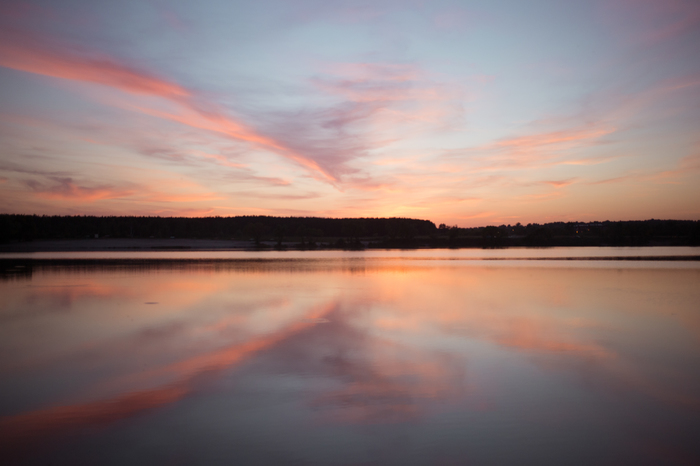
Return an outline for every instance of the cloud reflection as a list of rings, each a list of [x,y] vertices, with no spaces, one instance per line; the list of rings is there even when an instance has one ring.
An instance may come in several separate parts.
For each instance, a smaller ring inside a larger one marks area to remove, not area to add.
[[[167,408],[178,412],[185,400],[194,407],[214,392],[233,398],[251,396],[231,379],[265,383],[265,390],[254,395],[262,399],[291,394],[302,421],[327,426],[421,424],[439,419],[447,409],[459,417],[513,415],[512,402],[528,410],[541,409],[532,424],[573,416],[577,405],[562,404],[563,413],[529,399],[562,389],[560,384],[574,384],[588,402],[602,399],[630,407],[640,400],[668,414],[700,411],[699,380],[682,357],[697,353],[700,333],[694,310],[696,270],[521,267],[382,262],[365,262],[361,268],[342,262],[299,264],[250,263],[236,267],[182,267],[178,269],[82,269],[76,274],[45,268],[32,276],[33,286],[12,288],[10,283],[0,284],[10,298],[2,313],[14,316],[1,331],[3,354],[19,354],[17,362],[3,361],[2,371],[17,381],[39,379],[66,389],[38,397],[0,418],[0,442],[7,453],[31,452],[34,447],[57,441],[65,434],[86,432],[147,422],[143,416]],[[47,292],[78,281],[92,285],[52,304],[71,312],[16,313],[34,299],[45,301]],[[32,339],[8,337],[22,328],[36,329]],[[530,379],[545,380],[535,393],[528,388]],[[675,302],[659,300],[669,293],[679,297]],[[39,333],[51,322],[51,333]]]
[[[0,450],[5,449],[11,452],[24,449],[46,438],[68,434],[70,429],[79,429],[110,424],[122,419],[129,418],[151,409],[173,403],[192,393],[198,378],[232,367],[259,352],[273,347],[292,335],[312,325],[314,320],[320,318],[334,308],[334,304],[319,309],[313,309],[309,314],[309,320],[302,321],[280,331],[217,351],[181,361],[145,375],[146,380],[164,372],[177,374],[178,380],[164,387],[127,393],[110,399],[93,402],[53,407],[12,416],[0,418]]]

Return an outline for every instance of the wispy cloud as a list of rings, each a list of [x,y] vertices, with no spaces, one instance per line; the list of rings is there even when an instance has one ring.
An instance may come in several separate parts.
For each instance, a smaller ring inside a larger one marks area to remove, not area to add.
[[[560,180],[556,180],[544,181],[541,183],[545,184],[558,188],[564,187],[570,185],[576,181],[576,179],[574,178],[568,178],[570,179]]]
[[[116,88],[130,93],[157,96],[175,100],[192,95],[189,91],[176,84],[128,66],[105,55],[79,47],[60,46],[47,40],[41,40],[37,36],[17,31],[7,30],[0,35],[0,66],[42,75],[73,80],[96,83]]]
[[[369,123],[376,125],[378,116],[393,123],[399,121],[403,123],[425,123],[437,125],[444,125],[447,118],[458,119],[461,115],[462,109],[459,102],[463,96],[457,88],[439,83],[429,77],[425,71],[415,64],[389,63],[337,63],[329,66],[326,73],[313,79],[313,83],[322,92],[343,98],[343,104],[336,108],[337,118],[328,122],[328,126],[344,127],[351,122],[374,117]]]
[[[614,0],[603,3],[603,10],[608,21],[624,24],[627,29],[631,32],[633,40],[645,45],[649,45],[674,38],[690,30],[700,23],[700,4],[693,0]]]
[[[408,64],[386,63],[333,63],[323,65],[320,72],[310,80],[314,93],[323,96],[326,101],[330,98],[332,102],[299,111],[270,113],[259,118],[266,132],[295,152],[305,154],[322,167],[344,186],[353,178],[367,173],[365,160],[396,142],[402,133],[412,132],[412,136],[444,126],[459,119],[461,112],[457,90],[434,81],[419,66]]]
[[[637,169],[631,170],[620,176],[591,181],[589,184],[612,184],[625,182],[664,183],[668,183],[675,184],[680,183],[682,178],[696,176],[700,170],[700,152],[696,152],[685,156],[680,159],[669,169],[664,170],[652,169]]]
[[[160,0],[156,0],[154,3],[162,19],[169,27],[178,32],[184,33],[189,32],[193,29],[192,28],[188,21],[171,6],[166,4]]]
[[[51,184],[43,184],[35,180],[26,180],[26,185],[32,189],[37,196],[47,199],[58,200],[73,200],[85,202],[93,202],[98,200],[122,198],[130,196],[134,194],[134,190],[116,188],[108,185],[88,186],[82,186],[74,182],[72,178],[67,177],[63,178],[53,176],[49,178]]]
[[[542,131],[537,129],[529,134],[507,137],[491,143],[470,148],[444,151],[440,159],[446,162],[445,169],[449,170],[452,164],[458,163],[454,170],[460,172],[464,170],[464,164],[469,164],[472,170],[504,170],[530,168],[554,164],[579,164],[600,163],[600,158],[593,161],[586,159],[579,159],[571,160],[567,158],[578,150],[602,143],[602,138],[615,132],[616,128],[606,125],[585,125],[552,131]]]
[[[196,184],[168,181],[161,181],[153,180],[149,186],[136,183],[116,184],[90,182],[83,180],[77,180],[69,176],[62,177],[50,175],[32,179],[24,180],[23,184],[38,198],[54,201],[69,201],[73,203],[94,203],[107,200],[127,200],[133,202],[161,205],[166,204],[185,204],[206,202],[225,199],[222,195],[209,192],[203,192]]]
[[[259,132],[245,124],[230,117],[215,105],[206,101],[181,85],[125,64],[112,57],[81,47],[73,46],[15,30],[6,30],[0,36],[0,66],[46,76],[105,85],[132,94],[158,97],[175,104],[180,112],[174,113],[148,107],[124,104],[129,108],[196,128],[211,131],[273,151],[303,166],[322,179],[335,183],[336,178],[314,159]]]
[[[491,147],[498,150],[502,149],[512,153],[529,153],[552,148],[556,150],[566,149],[580,144],[583,142],[588,143],[610,133],[614,132],[615,128],[600,128],[596,127],[588,128],[584,127],[558,131],[533,134],[524,136],[507,138],[494,143]]]
[[[614,132],[616,128],[595,126],[591,127],[586,126],[550,132],[539,132],[523,136],[510,137],[476,149],[477,152],[486,153],[481,160],[487,164],[500,169],[509,169],[526,167],[556,160],[561,161],[565,160],[565,156],[572,151],[600,143],[601,138]]]

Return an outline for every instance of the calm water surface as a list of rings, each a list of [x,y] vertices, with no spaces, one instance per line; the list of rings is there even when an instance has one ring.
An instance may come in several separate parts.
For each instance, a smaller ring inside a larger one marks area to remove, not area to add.
[[[557,464],[700,464],[700,261],[641,261],[481,260],[459,252],[434,251],[342,253],[252,255],[224,261],[91,263],[70,266],[43,264],[2,274],[0,292],[0,462],[11,464]],[[599,257],[621,256],[605,250]]]
[[[232,260],[255,259],[259,260],[282,259],[346,259],[350,258],[379,259],[396,258],[416,260],[484,260],[497,259],[501,260],[544,259],[587,259],[680,256],[700,256],[700,247],[550,247],[530,248],[505,248],[483,249],[474,248],[454,249],[381,250],[373,249],[358,251],[329,250],[307,251],[290,250],[286,251],[269,250],[265,251],[223,250],[207,251],[198,250],[194,251],[183,250],[165,251],[120,251],[40,252],[0,253],[0,258],[37,259],[195,259]]]

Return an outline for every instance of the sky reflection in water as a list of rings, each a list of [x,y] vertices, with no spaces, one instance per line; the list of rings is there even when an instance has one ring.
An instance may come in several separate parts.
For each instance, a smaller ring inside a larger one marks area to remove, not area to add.
[[[324,261],[92,267],[40,267],[24,278],[0,282],[0,451],[3,458],[22,463],[98,462],[102,464],[282,463],[473,464],[618,464],[622,462],[692,464],[700,461],[694,433],[700,431],[700,267],[691,263],[587,265],[522,263],[508,266],[395,260],[387,262],[331,259]]]

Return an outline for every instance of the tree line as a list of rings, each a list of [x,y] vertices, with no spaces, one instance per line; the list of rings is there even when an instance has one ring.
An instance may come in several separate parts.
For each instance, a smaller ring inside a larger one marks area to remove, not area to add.
[[[452,227],[442,224],[438,228],[448,239],[449,244],[460,247],[569,246],[679,246],[700,245],[700,221],[686,220],[661,220],[651,219],[640,221],[556,222],[541,224],[537,223],[466,228]]]
[[[522,246],[595,246],[700,245],[700,221],[684,220],[665,220],[538,223],[464,228],[442,224],[437,227],[432,221],[406,218],[338,218],[249,216],[192,218],[180,217],[92,216],[51,216],[0,214],[0,241],[4,243],[48,239],[116,238],[181,238],[238,240],[252,241],[259,246],[296,243],[304,246],[353,247],[499,247]]]
[[[325,238],[341,238],[356,242],[365,237],[380,238],[402,238],[406,239],[433,234],[437,229],[432,221],[404,218],[338,218],[249,216],[192,218],[182,217],[88,216],[51,216],[0,214],[0,241],[28,241],[42,239],[72,239],[102,237],[131,238],[180,238],[253,240],[257,242],[264,240],[284,241],[294,238],[310,241]]]

